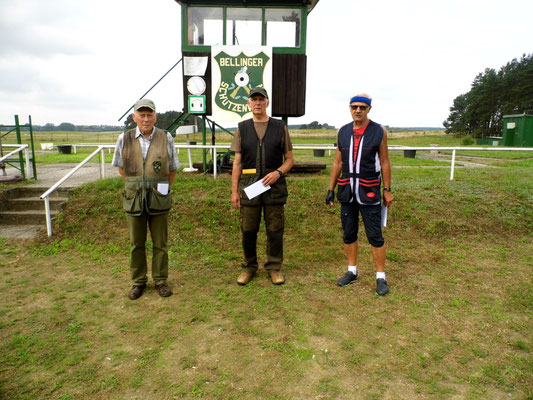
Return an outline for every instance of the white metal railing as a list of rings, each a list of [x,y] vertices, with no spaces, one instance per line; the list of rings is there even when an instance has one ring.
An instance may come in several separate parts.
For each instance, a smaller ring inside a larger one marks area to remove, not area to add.
[[[63,183],[97,154],[100,153],[101,157],[100,166],[100,177],[105,179],[105,149],[114,149],[115,145],[98,145],[97,149],[48,190],[39,197],[45,201],[46,221],[48,236],[52,236],[52,225],[50,209],[49,196],[52,193]],[[452,151],[450,180],[453,180],[455,164],[455,159],[456,151],[533,151],[533,148],[499,147],[441,147],[437,146],[421,147],[394,145],[389,145],[389,151],[402,151],[409,150],[432,151]],[[217,150],[221,149],[226,150],[230,149],[230,144],[208,145],[175,144],[176,149],[210,149],[214,161],[217,156]],[[309,145],[293,145],[293,149],[298,150],[322,150],[335,151],[336,147],[332,145],[311,144]],[[27,145],[20,145],[21,148],[3,157],[0,161],[25,148],[27,153]],[[213,168],[213,175],[216,180],[217,175],[216,160]],[[192,158],[189,150],[189,165],[192,171]]]
[[[175,144],[176,149],[207,149],[211,150],[213,160],[216,160],[217,154],[218,149],[228,150],[232,144],[226,143],[222,144],[214,145],[201,145],[179,144]],[[311,144],[307,145],[293,145],[293,149],[300,150],[328,150],[330,154],[332,150],[336,150],[336,147],[332,145]],[[194,171],[190,150],[188,154],[189,158],[189,171]],[[213,167],[213,175],[215,179],[217,176],[217,168]]]
[[[451,163],[450,176],[450,181],[452,181],[454,177],[455,161],[456,155],[456,151],[533,151],[533,148],[506,147],[444,147],[436,146],[424,147],[402,146],[389,146],[389,151],[421,150],[424,151],[452,151]]]
[[[102,145],[103,144],[93,143],[79,143],[78,144],[74,144],[70,145],[72,146],[74,150],[74,154],[77,154],[77,148],[80,147],[98,147]],[[114,148],[114,146],[110,146],[108,147],[108,153],[111,153]]]
[[[22,151],[24,151],[24,156],[26,164],[26,171],[30,171],[31,166],[30,162],[29,149],[29,145],[25,144],[17,145],[19,144],[2,144],[2,147],[11,148],[16,148],[15,150],[0,158],[0,163],[18,153]]]
[[[79,164],[70,171],[54,185],[39,197],[44,200],[45,204],[46,224],[48,236],[52,236],[52,223],[50,205],[49,197],[55,190],[75,173],[82,167],[90,161],[95,155],[100,154],[101,159],[100,162],[100,177],[101,179],[105,178],[105,148],[114,147],[113,145],[100,145],[93,153],[86,158]]]
[[[210,149],[212,154],[213,162],[213,175],[216,180],[217,174],[216,160],[217,154],[217,149],[222,149],[227,150],[230,148],[230,144],[212,145],[201,145],[195,144],[197,145],[183,144],[175,144],[176,150],[181,148],[186,149]],[[194,170],[192,162],[192,158],[189,150],[188,156],[189,154],[189,169],[190,171]]]

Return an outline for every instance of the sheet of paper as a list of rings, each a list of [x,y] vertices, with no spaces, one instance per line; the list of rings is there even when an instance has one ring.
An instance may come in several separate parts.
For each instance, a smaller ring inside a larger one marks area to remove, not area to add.
[[[164,195],[167,195],[169,191],[169,184],[167,183],[158,183],[157,186],[157,191]]]
[[[248,199],[252,199],[257,196],[265,192],[271,188],[269,185],[265,186],[265,184],[264,186],[261,179],[253,184],[243,189],[248,197]]]
[[[183,61],[184,69],[184,76],[201,76],[205,75],[208,63],[208,57],[184,57]]]
[[[387,207],[383,205],[381,207],[381,224],[384,228],[385,227],[387,226],[387,219],[388,207]]]

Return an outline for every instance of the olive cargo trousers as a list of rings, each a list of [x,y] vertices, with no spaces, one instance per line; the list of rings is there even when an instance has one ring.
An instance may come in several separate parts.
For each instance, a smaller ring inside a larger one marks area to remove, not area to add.
[[[242,237],[242,243],[244,254],[244,260],[242,267],[250,272],[254,273],[258,270],[257,251],[257,236],[260,225],[262,211],[264,216],[267,238],[267,244],[266,249],[267,261],[264,267],[267,270],[280,270],[282,265],[283,257],[283,242],[284,224],[285,220],[284,215],[284,205],[259,205],[257,206],[241,206],[240,211],[240,218]]]
[[[147,283],[146,240],[149,227],[153,246],[152,269],[152,277],[155,285],[165,284],[168,276],[168,213],[157,215],[149,215],[145,209],[140,216],[133,216],[127,215],[127,220],[131,246],[130,267],[131,277],[134,285],[142,285]]]

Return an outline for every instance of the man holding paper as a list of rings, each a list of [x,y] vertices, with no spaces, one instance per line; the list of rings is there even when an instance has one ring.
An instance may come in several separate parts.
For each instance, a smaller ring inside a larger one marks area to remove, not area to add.
[[[116,167],[125,182],[124,201],[124,209],[126,213],[131,246],[130,271],[133,284],[128,296],[133,301],[142,296],[147,280],[146,240],[149,227],[153,244],[152,275],[156,289],[161,297],[169,297],[173,292],[167,284],[168,270],[168,213],[171,207],[170,189],[179,168],[179,164],[172,136],[167,132],[155,127],[157,117],[155,105],[152,100],[142,99],[135,103],[133,119],[137,124],[137,128],[126,131],[119,136],[116,146],[112,165]]]
[[[361,213],[367,237],[369,241],[376,270],[376,292],[380,295],[386,295],[389,290],[385,275],[385,267],[386,251],[381,226],[386,224],[386,208],[392,204],[393,198],[391,191],[391,171],[387,143],[387,131],[380,125],[370,120],[368,114],[371,108],[371,97],[364,93],[351,97],[349,106],[353,121],[340,128],[337,141],[338,145],[331,172],[326,204],[331,208],[334,203],[334,187],[338,184],[337,198],[341,204],[341,218],[345,251],[348,260],[348,272],[336,282],[340,287],[356,282],[357,277],[358,229],[359,213]],[[380,188],[383,181],[383,202]]]
[[[237,280],[238,284],[245,285],[250,281],[258,269],[257,254],[257,236],[263,212],[267,236],[267,261],[264,266],[274,284],[279,285],[284,283],[284,278],[281,272],[283,257],[284,207],[288,194],[285,176],[294,164],[291,140],[286,126],[283,121],[271,118],[266,114],[269,100],[267,91],[261,86],[250,90],[248,104],[252,112],[252,118],[239,123],[230,149],[235,152],[232,174],[232,186],[231,203],[235,209],[240,209],[240,218],[244,256],[241,273]]]

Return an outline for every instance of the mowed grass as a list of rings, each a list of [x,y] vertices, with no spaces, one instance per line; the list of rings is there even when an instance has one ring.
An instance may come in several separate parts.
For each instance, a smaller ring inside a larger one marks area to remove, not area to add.
[[[533,278],[533,166],[507,160],[496,168],[457,169],[454,182],[450,182],[448,168],[393,168],[394,203],[384,232],[387,246],[387,277],[392,292],[383,298],[375,295],[375,275],[369,246],[361,227],[358,282],[342,289],[334,283],[346,270],[338,205],[328,210],[324,204],[329,174],[289,176],[290,197],[286,209],[285,264],[286,285],[273,286],[264,270],[246,287],[236,285],[241,256],[238,214],[230,205],[231,178],[225,173],[215,180],[210,176],[179,174],[172,189],[174,203],[170,218],[170,282],[175,295],[160,299],[151,282],[142,298],[132,302],[126,298],[130,285],[128,267],[129,249],[125,216],[121,208],[121,179],[102,180],[79,188],[54,226],[54,236],[28,241],[0,240],[1,289],[0,320],[0,398],[15,399],[527,399],[533,396],[533,360],[532,356]],[[260,261],[264,261],[265,234],[262,226],[259,238]]]

